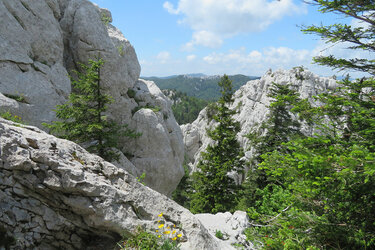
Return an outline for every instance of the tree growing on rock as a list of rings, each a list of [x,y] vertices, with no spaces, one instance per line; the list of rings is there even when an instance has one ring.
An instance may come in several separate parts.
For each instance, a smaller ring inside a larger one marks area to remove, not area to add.
[[[260,199],[257,194],[259,189],[264,189],[267,185],[272,184],[274,180],[265,174],[266,173],[258,168],[259,164],[262,163],[263,159],[262,155],[272,151],[286,152],[287,150],[283,144],[294,138],[302,136],[300,130],[301,124],[293,114],[292,110],[297,109],[302,104],[306,102],[301,100],[298,92],[289,85],[285,85],[273,83],[269,90],[268,97],[272,99],[268,107],[269,111],[267,119],[260,124],[260,127],[252,131],[246,135],[249,139],[251,148],[253,149],[253,155],[250,161],[252,171],[249,171],[246,179],[242,185],[242,197],[239,205],[239,209],[245,209],[249,206],[252,206],[256,201]]]
[[[213,141],[213,144],[209,145],[204,153],[202,151],[202,158],[198,164],[198,171],[193,174],[193,187],[194,191],[191,195],[190,210],[194,213],[206,212],[211,213],[230,211],[234,209],[237,203],[236,199],[240,187],[235,182],[228,174],[232,172],[236,172],[241,173],[245,164],[243,158],[243,152],[236,137],[240,129],[239,122],[234,121],[233,116],[237,112],[228,107],[233,101],[233,93],[232,84],[227,75],[224,75],[218,84],[222,95],[219,100],[216,107],[217,112],[212,118],[219,124],[213,129],[206,130],[208,135]]]
[[[73,91],[69,96],[68,102],[62,105],[58,105],[56,109],[56,116],[61,120],[52,122],[52,124],[43,124],[47,127],[54,133],[65,139],[71,140],[80,143],[90,144],[87,148],[90,152],[95,153],[109,161],[117,158],[117,154],[112,150],[118,146],[118,139],[123,136],[134,137],[139,135],[133,131],[127,128],[127,125],[120,125],[113,121],[109,120],[105,114],[109,104],[113,102],[112,97],[104,93],[101,83],[100,69],[104,63],[103,59],[99,58],[96,60],[89,60],[88,65],[79,64],[83,72],[74,71],[78,80],[71,79]]]

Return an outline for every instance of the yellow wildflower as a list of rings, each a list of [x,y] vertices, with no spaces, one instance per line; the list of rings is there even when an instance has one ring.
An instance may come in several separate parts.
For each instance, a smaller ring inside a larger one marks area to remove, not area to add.
[[[170,226],[168,226],[167,229],[170,229]]]
[[[158,238],[161,238],[161,235],[158,235]]]
[[[174,234],[176,233],[176,230],[175,230],[171,233]]]
[[[159,232],[159,230],[156,230],[156,232]]]
[[[177,237],[180,237],[178,238],[182,237],[182,234],[178,234]]]
[[[174,237],[173,239],[172,237],[172,240],[176,240],[177,238],[178,237]]]
[[[164,216],[163,215],[163,213],[161,213],[157,216],[160,217]]]
[[[162,233],[166,234],[170,234],[170,231],[165,231]]]
[[[163,225],[165,224],[160,224],[158,227],[159,229],[165,226]]]

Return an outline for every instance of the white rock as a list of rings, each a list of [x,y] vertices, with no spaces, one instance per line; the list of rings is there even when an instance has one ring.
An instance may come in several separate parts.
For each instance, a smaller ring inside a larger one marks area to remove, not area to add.
[[[133,157],[129,159],[141,172],[146,174],[145,181],[146,185],[165,194],[169,194],[173,191],[184,174],[182,163],[184,155],[184,150],[182,142],[182,134],[181,130],[177,124],[171,110],[171,105],[169,101],[155,84],[149,81],[139,80],[136,84],[134,89],[136,92],[135,99],[140,103],[140,107],[144,107],[134,113],[132,126],[143,135],[137,138],[132,146],[128,148],[129,152]],[[172,169],[171,165],[175,165]]]
[[[83,148],[72,142],[56,138],[34,127],[18,125],[0,118],[0,226],[4,226],[9,233],[18,237],[16,249],[35,248],[51,249],[52,248],[69,249],[95,246],[101,249],[112,249],[121,234],[133,234],[138,225],[154,231],[157,226],[158,214],[162,212],[167,225],[178,224],[183,234],[181,249],[221,249],[218,240],[212,237],[199,221],[187,210],[165,196],[143,185],[127,172],[103,160],[99,157],[88,153]],[[11,187],[4,185],[7,176],[11,176],[14,180],[17,187],[23,190],[21,197]],[[19,162],[34,162],[32,170],[19,169]],[[85,241],[86,238],[95,239],[89,242]],[[28,154],[22,154],[16,153],[24,151]],[[24,193],[29,194],[25,198]],[[33,143],[37,142],[38,147]]]
[[[199,214],[193,215],[199,219],[202,223],[208,230],[210,234],[214,237],[219,230],[222,233],[223,237],[220,242],[221,246],[221,249],[236,249],[232,244],[241,244],[246,249],[255,249],[251,242],[246,241],[246,235],[244,234],[244,230],[249,227],[249,221],[246,212],[240,211],[236,211],[233,215],[229,212],[213,214]]]
[[[318,76],[305,69],[301,72],[299,68],[295,68],[291,70],[279,70],[275,72],[269,70],[261,79],[250,81],[235,92],[234,97],[235,101],[232,105],[232,109],[238,107],[239,113],[234,116],[235,120],[240,122],[241,130],[238,135],[238,139],[241,145],[244,148],[246,157],[251,157],[248,140],[245,136],[254,128],[260,125],[267,117],[270,100],[268,96],[269,90],[273,82],[279,84],[290,84],[300,93],[302,98],[310,98],[315,95],[331,90],[338,86],[335,79]],[[214,122],[207,117],[207,109],[203,109],[200,113],[197,119],[191,124],[182,125],[181,127],[184,137],[185,151],[189,158],[191,167],[195,171],[201,152],[205,150],[207,146],[211,143],[211,139],[206,134],[206,129],[215,126]],[[304,133],[311,134],[312,131],[303,130]]]
[[[8,111],[19,116],[29,124],[45,129],[41,124],[56,120],[54,109],[57,105],[65,103],[71,91],[71,84],[67,73],[77,69],[79,63],[87,64],[89,60],[100,56],[106,62],[101,69],[101,84],[107,93],[113,97],[114,102],[109,107],[107,116],[121,124],[128,124],[135,130],[138,123],[144,124],[138,129],[150,138],[145,140],[144,136],[138,140],[132,141],[127,138],[121,138],[121,161],[115,164],[124,164],[123,168],[136,175],[146,171],[146,184],[165,194],[169,194],[175,189],[183,174],[182,163],[184,155],[184,150],[181,132],[172,114],[171,108],[166,98],[156,86],[150,82],[138,81],[140,73],[140,66],[134,48],[118,29],[101,18],[105,15],[110,23],[112,18],[110,11],[101,8],[86,0],[40,0],[36,1],[2,0],[0,4],[0,17],[2,25],[0,27],[0,112]],[[146,104],[160,107],[161,111],[156,120],[154,116],[138,114],[133,117],[132,112],[138,105],[136,101],[128,96],[128,91],[138,88],[137,95]],[[3,95],[24,96],[25,103],[16,101]],[[142,158],[131,159],[132,163],[127,160],[125,156],[129,152]],[[154,143],[147,145],[141,143],[148,140]],[[160,138],[160,142],[154,141]]]

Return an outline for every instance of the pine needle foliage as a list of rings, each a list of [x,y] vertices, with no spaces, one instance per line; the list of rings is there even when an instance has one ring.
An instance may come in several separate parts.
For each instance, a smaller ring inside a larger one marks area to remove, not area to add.
[[[117,159],[118,155],[112,150],[118,146],[118,141],[120,137],[136,137],[139,135],[132,130],[128,129],[126,125],[122,125],[108,119],[105,113],[108,109],[108,105],[113,102],[112,97],[104,93],[101,81],[100,70],[104,63],[103,59],[98,57],[97,60],[89,60],[88,65],[80,64],[81,71],[74,71],[77,81],[71,76],[71,81],[73,90],[69,97],[68,103],[56,106],[56,116],[61,120],[52,122],[52,124],[42,124],[49,128],[52,133],[56,134],[62,138],[70,140],[79,143],[91,145],[87,147],[88,151],[95,153],[109,161]]]
[[[202,158],[198,164],[198,171],[193,174],[193,187],[194,191],[191,196],[190,209],[193,213],[199,213],[204,212],[213,213],[231,211],[234,209],[237,203],[237,198],[240,187],[235,183],[234,179],[228,176],[229,173],[234,172],[241,173],[245,164],[244,160],[242,160],[243,152],[237,139],[237,134],[240,130],[240,126],[239,122],[234,121],[233,116],[237,111],[229,108],[229,104],[233,103],[233,93],[232,84],[227,75],[224,75],[218,84],[222,95],[219,100],[216,107],[217,113],[212,117],[218,124],[214,129],[207,130],[207,135],[215,142],[208,146],[205,152],[202,152]]]
[[[267,175],[283,185],[276,185],[269,184],[263,189],[256,190],[259,198],[248,210],[248,214],[252,221],[252,227],[247,230],[248,240],[260,240],[260,245],[267,249],[375,249],[375,82],[374,78],[375,60],[363,58],[338,58],[331,55],[314,58],[316,63],[341,70],[353,70],[367,73],[368,77],[352,80],[348,77],[339,83],[339,88],[315,97],[317,101],[314,105],[302,105],[295,110],[299,116],[312,125],[317,133],[311,136],[296,138],[282,144],[283,150],[275,150],[267,152],[260,156],[262,160],[258,167]],[[328,26],[313,26],[305,27],[303,32],[317,34],[329,43],[347,42],[350,49],[375,52],[374,42],[375,32],[375,1],[357,0],[313,0],[309,2],[319,6],[320,11],[337,13],[345,17],[350,17],[359,22],[358,27],[344,24],[336,24]]]

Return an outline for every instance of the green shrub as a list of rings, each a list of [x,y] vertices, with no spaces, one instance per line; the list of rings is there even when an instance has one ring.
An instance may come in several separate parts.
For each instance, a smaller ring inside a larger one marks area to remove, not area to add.
[[[16,115],[11,114],[8,110],[7,112],[0,113],[0,117],[4,118],[4,119],[12,121],[17,123],[24,124],[25,124],[22,120],[22,118]]]
[[[215,235],[217,238],[223,240],[224,238],[223,234],[220,230],[216,230]]]
[[[142,249],[163,250],[178,250],[180,249],[178,245],[179,241],[183,236],[182,234],[176,225],[167,225],[162,213],[158,215],[157,223],[158,227],[154,232],[147,231],[141,227],[138,227],[134,235],[130,237],[123,236],[123,239],[116,244],[121,250],[130,249],[137,249],[144,250]]]

